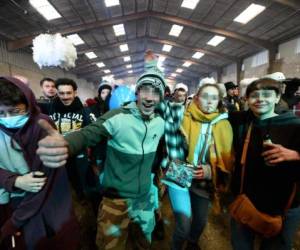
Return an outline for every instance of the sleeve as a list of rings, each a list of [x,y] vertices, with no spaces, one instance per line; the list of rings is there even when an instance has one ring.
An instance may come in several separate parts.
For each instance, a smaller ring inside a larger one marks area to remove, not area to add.
[[[105,138],[111,137],[113,132],[113,123],[108,122],[113,117],[119,114],[121,109],[117,109],[112,111],[111,111],[102,116],[98,118],[96,122],[92,123],[78,131],[73,132],[66,135],[65,138],[69,145],[69,151],[71,156],[78,154],[82,150],[87,147],[91,147],[95,146]],[[106,125],[110,123],[110,126]],[[105,122],[105,127],[104,125]]]
[[[13,192],[14,190],[14,184],[16,179],[19,175],[10,171],[6,170],[0,168],[0,188],[4,188],[5,190],[9,192]]]

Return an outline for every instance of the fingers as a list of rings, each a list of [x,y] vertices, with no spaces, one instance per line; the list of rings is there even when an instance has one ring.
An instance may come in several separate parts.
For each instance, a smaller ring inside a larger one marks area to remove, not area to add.
[[[48,148],[55,147],[66,147],[68,145],[64,138],[61,135],[57,134],[58,135],[47,136],[38,142],[39,147],[44,147]]]
[[[39,126],[44,129],[47,133],[49,135],[56,135],[58,134],[57,130],[54,129],[47,121],[43,119],[39,119],[38,122]]]
[[[43,161],[43,164],[48,167],[52,168],[56,168],[61,167],[65,165],[67,161],[65,160],[58,162],[53,162]]]
[[[49,148],[41,146],[37,149],[37,153],[40,157],[49,156],[58,156],[67,155],[68,157],[68,151],[67,147],[59,147]]]

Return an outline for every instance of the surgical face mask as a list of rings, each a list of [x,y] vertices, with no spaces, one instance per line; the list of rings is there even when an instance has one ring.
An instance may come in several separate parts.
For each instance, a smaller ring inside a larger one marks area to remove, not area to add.
[[[15,128],[20,128],[24,126],[28,120],[29,118],[28,114],[24,114],[22,115],[13,116],[7,117],[1,117],[0,120],[0,124],[10,129]]]

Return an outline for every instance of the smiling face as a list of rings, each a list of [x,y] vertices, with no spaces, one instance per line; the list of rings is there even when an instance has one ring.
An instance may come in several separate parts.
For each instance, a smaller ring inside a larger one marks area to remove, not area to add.
[[[71,105],[75,98],[77,94],[77,90],[76,92],[71,85],[59,85],[58,88],[58,96],[63,104],[67,106]]]
[[[250,93],[248,97],[247,98],[248,105],[251,110],[255,116],[261,119],[265,119],[274,116],[275,114],[274,109],[275,111],[275,105],[279,102],[280,96],[276,94],[275,90],[267,89],[259,89],[261,90],[256,90]]]
[[[137,104],[138,108],[143,116],[147,118],[148,118],[154,113],[155,107],[160,101],[160,93],[158,89],[150,85],[144,85],[140,87],[137,93]]]
[[[207,86],[200,90],[197,96],[198,103],[200,110],[204,113],[205,113],[209,114],[217,111],[218,106],[220,99],[220,97],[219,92],[217,88],[212,86]]]

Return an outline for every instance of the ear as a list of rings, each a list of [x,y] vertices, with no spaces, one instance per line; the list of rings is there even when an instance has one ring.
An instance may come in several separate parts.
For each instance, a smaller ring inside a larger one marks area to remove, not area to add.
[[[74,91],[76,97],[77,95],[77,91],[78,90]]]

